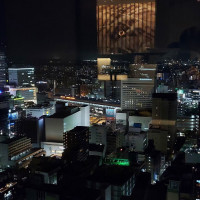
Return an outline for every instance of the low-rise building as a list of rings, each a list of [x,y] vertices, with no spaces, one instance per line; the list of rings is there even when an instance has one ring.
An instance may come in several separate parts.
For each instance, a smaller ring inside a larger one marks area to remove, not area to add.
[[[13,166],[16,166],[20,168],[23,167],[27,167],[29,164],[32,158],[35,157],[43,155],[45,155],[45,151],[43,149],[39,148],[32,148],[31,141],[31,139],[26,137],[21,137],[17,138],[8,139],[10,138],[4,138],[0,143],[0,167],[4,169],[5,168]]]

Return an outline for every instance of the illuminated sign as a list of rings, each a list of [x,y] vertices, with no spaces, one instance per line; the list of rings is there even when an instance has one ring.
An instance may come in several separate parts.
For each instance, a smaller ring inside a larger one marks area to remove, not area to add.
[[[109,121],[114,121],[116,116],[116,110],[114,109],[106,109],[106,120]]]
[[[128,159],[113,158],[107,158],[104,160],[104,164],[109,165],[113,165],[126,166],[130,166],[130,163]]]

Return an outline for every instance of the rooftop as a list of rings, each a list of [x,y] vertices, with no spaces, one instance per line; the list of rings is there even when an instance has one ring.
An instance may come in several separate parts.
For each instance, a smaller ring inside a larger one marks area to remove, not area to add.
[[[93,175],[92,175],[87,179],[89,180],[97,182],[109,183],[115,185],[122,185],[127,181],[134,175],[135,171],[133,168],[126,166],[122,166],[104,165],[97,168]]]
[[[46,118],[65,118],[79,111],[80,110],[79,107],[71,106],[70,107],[66,107],[66,109],[61,112],[58,112]]]

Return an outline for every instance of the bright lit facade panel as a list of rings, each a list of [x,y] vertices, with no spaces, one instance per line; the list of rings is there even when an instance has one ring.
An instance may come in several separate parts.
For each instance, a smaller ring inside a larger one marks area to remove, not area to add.
[[[97,21],[98,43],[98,49],[100,54],[125,53],[144,52],[146,49],[154,47],[155,25],[155,1],[141,0],[134,1],[128,0],[118,0],[114,1],[110,0],[98,0],[97,7]]]

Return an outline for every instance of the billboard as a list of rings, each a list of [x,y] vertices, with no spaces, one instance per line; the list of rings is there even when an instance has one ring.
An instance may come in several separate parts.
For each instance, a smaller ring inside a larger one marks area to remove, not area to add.
[[[107,107],[106,112],[106,120],[109,121],[114,121],[116,118],[116,109],[108,109]]]
[[[154,48],[155,26],[155,8],[156,6],[154,0],[138,1],[129,1],[125,0],[117,1],[109,1],[98,0],[97,9],[97,23],[98,45],[98,50],[100,54],[110,54],[143,52],[150,48]]]

